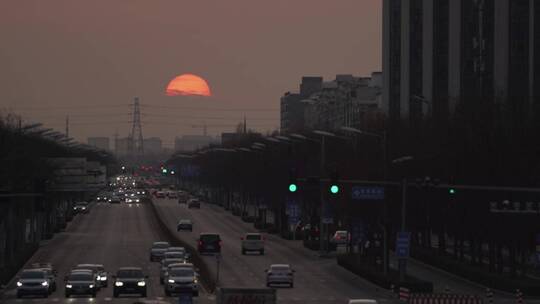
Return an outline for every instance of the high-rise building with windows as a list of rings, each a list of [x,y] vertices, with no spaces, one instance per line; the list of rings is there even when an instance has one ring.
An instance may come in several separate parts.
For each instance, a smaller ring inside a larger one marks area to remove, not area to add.
[[[391,120],[402,120],[413,122],[426,115],[433,116],[436,120],[447,119],[461,102],[474,102],[481,99],[503,105],[515,113],[525,114],[532,103],[540,94],[540,58],[534,54],[540,54],[540,3],[533,0],[383,0],[383,102]]]

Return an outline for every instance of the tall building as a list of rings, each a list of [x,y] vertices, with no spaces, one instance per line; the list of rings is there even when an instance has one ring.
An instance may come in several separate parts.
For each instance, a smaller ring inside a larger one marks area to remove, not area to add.
[[[110,146],[109,139],[108,137],[89,137],[88,140],[88,145],[91,146],[104,150],[110,150]]]
[[[303,130],[305,126],[304,112],[306,104],[305,104],[304,100],[314,93],[320,91],[322,87],[323,81],[323,77],[302,77],[302,81],[300,85],[300,89],[299,93],[295,93],[287,92],[281,97],[280,106],[281,113],[280,118],[280,128],[282,132],[295,132]]]
[[[147,138],[143,140],[144,153],[147,154],[158,154],[162,152],[162,141],[160,138],[156,137],[150,137],[152,138]]]
[[[540,54],[540,3],[532,0],[383,0],[383,102],[388,110],[388,116],[393,120],[417,121],[424,115],[434,116],[436,120],[445,119],[454,112],[460,102],[478,102],[482,99],[504,105],[515,112],[525,113],[531,101],[540,96],[540,61],[534,54]]]

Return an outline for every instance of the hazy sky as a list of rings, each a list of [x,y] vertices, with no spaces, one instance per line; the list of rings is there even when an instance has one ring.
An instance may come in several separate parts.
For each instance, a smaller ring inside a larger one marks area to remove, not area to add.
[[[0,0],[0,109],[10,108],[23,115],[24,120],[43,122],[49,126],[63,130],[65,115],[70,115],[70,135],[84,142],[87,136],[112,136],[116,132],[125,137],[130,130],[128,104],[138,95],[143,105],[143,136],[162,136],[165,145],[170,146],[175,135],[201,134],[203,130],[191,126],[206,123],[211,136],[231,129],[245,114],[249,125],[258,130],[270,130],[279,126],[279,98],[285,91],[296,90],[303,75],[332,77],[336,74],[366,75],[381,69],[381,0],[135,0],[32,0]],[[180,97],[167,97],[163,91],[169,80],[182,73],[192,73],[207,79],[214,95],[210,98]]]

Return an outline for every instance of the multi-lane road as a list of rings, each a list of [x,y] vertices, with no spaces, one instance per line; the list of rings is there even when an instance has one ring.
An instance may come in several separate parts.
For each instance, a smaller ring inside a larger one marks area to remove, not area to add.
[[[177,236],[194,245],[200,232],[216,232],[220,234],[223,241],[219,286],[228,287],[265,287],[265,271],[271,263],[288,263],[296,270],[294,288],[277,288],[278,303],[345,303],[352,298],[376,298],[381,303],[397,302],[395,298],[389,291],[383,290],[338,266],[333,258],[320,259],[316,253],[302,247],[301,242],[287,241],[273,235],[267,235],[265,255],[242,255],[240,247],[241,237],[247,232],[255,232],[253,226],[244,222],[218,206],[203,203],[200,209],[188,209],[185,204],[178,204],[176,200],[155,199],[154,203],[159,214],[170,227],[174,229],[178,220],[182,218],[192,219],[194,223],[193,232],[179,232]],[[147,300],[153,303],[168,302],[173,303],[175,299],[165,297],[163,287],[159,283],[158,263],[149,262],[148,253],[150,243],[164,238],[151,207],[146,204],[126,204],[110,205],[105,203],[94,205],[89,214],[78,216],[65,231],[57,235],[40,248],[28,263],[37,262],[52,262],[59,271],[58,282],[59,288],[48,299],[36,298],[16,299],[14,282],[10,285],[5,293],[0,299],[1,303],[107,303],[132,303],[142,300],[136,297],[113,299],[111,286],[100,291],[95,300],[85,297],[64,299],[63,278],[70,268],[79,263],[102,263],[110,273],[123,266],[141,266],[150,277]],[[418,264],[413,264],[410,269],[421,273],[436,283],[436,289],[447,285],[459,292],[482,294],[483,288]],[[214,303],[215,296],[201,289],[201,293],[195,302],[200,303]],[[204,259],[215,277],[217,269],[217,262],[215,256],[205,256]]]

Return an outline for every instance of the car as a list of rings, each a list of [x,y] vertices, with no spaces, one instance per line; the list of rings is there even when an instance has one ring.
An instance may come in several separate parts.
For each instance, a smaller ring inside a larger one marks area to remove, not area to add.
[[[187,253],[184,251],[174,251],[170,252],[165,252],[162,257],[162,259],[180,259],[187,260]]]
[[[246,255],[245,254],[250,251],[252,252],[255,251],[260,253],[258,254],[264,255],[265,250],[264,243],[265,245],[265,240],[263,236],[259,233],[246,233],[246,235],[245,236],[241,238],[241,251],[242,255]]]
[[[193,230],[193,222],[189,219],[180,219],[177,225],[177,231],[188,231],[192,232]]]
[[[178,202],[179,204],[183,204],[187,203],[187,202],[189,198],[189,194],[187,192],[183,191],[179,191],[178,194]]]
[[[72,295],[89,295],[93,298],[95,298],[97,293],[98,288],[98,284],[95,273],[90,270],[73,270],[65,279],[65,297],[68,298]]]
[[[91,272],[94,277],[95,277],[96,285],[96,289],[100,289],[101,287],[99,280],[100,279],[99,274],[97,269],[93,267],[87,266],[86,265],[91,265],[89,264],[81,264],[79,265],[84,265],[86,266],[81,267],[78,265],[72,268],[71,271],[72,272],[80,271],[85,272]]]
[[[377,300],[371,299],[350,299],[348,302],[348,304],[376,304],[378,303]]]
[[[203,254],[206,253],[219,253],[221,252],[222,242],[219,234],[215,233],[201,233],[197,241],[197,246],[199,253]]]
[[[164,252],[165,254],[166,249],[170,247],[170,243],[162,241],[158,241],[153,243],[151,248],[150,251],[150,261],[158,261],[162,259]]]
[[[55,292],[57,288],[56,277],[55,273],[54,273],[52,268],[34,268],[32,269],[40,270],[45,272],[48,279],[50,289],[50,293]]]
[[[107,202],[109,198],[109,195],[106,193],[101,193],[96,196],[96,201],[99,202]]]
[[[113,296],[116,298],[123,294],[139,294],[143,297],[147,297],[147,282],[148,276],[144,274],[141,268],[137,267],[121,267],[113,278],[114,278]]]
[[[48,262],[35,262],[37,263],[33,263],[29,266],[32,268],[47,268],[51,269],[51,270],[55,276],[58,275],[58,271],[54,268],[53,264]]]
[[[134,196],[132,197],[126,197],[125,202],[128,203],[140,203],[140,197],[138,196]]]
[[[96,287],[108,287],[108,274],[103,265],[101,264],[78,264],[74,269],[74,270],[81,269],[87,269],[91,270],[96,273],[97,280],[98,286]]]
[[[187,203],[188,208],[195,208],[200,209],[200,200],[195,198],[191,199],[189,199]]]
[[[167,270],[169,265],[171,264],[180,263],[185,263],[185,259],[179,258],[167,258],[161,260],[160,275],[160,284],[163,284],[164,281],[163,281],[166,275]]]
[[[348,232],[343,230],[339,230],[335,232],[331,240],[332,243],[338,245],[346,245],[348,242]]]
[[[17,298],[27,295],[40,295],[47,298],[51,291],[48,277],[45,271],[38,269],[27,269],[22,271],[17,281],[17,289],[16,294]]]
[[[155,193],[155,197],[158,198],[165,198],[165,193],[162,191],[158,191]]]
[[[89,207],[87,202],[77,202],[73,208],[74,212],[77,213],[81,213],[85,214],[89,212]]]
[[[111,204],[119,204],[121,203],[121,199],[120,196],[114,195],[112,196],[108,199],[108,202]]]
[[[174,293],[182,292],[187,289],[191,289],[194,297],[199,295],[198,275],[193,268],[181,267],[172,267],[168,269],[168,274],[165,280],[165,284],[164,289],[166,296],[170,296]]]
[[[294,275],[295,271],[287,264],[272,264],[269,269],[265,269],[266,275],[266,282],[267,288],[274,284],[284,284],[289,285],[292,289],[294,286]]]
[[[178,193],[175,191],[171,191],[167,192],[167,197],[170,199],[177,199],[178,197]]]

